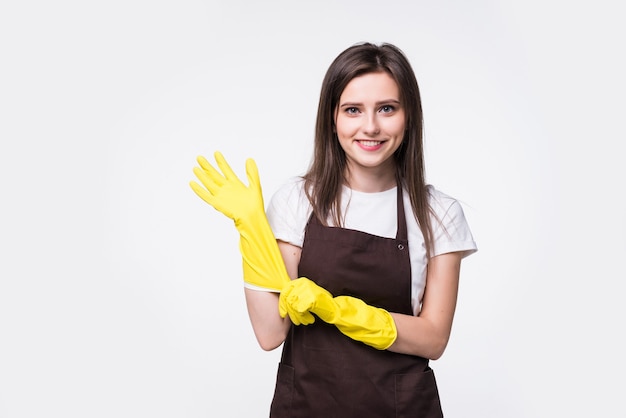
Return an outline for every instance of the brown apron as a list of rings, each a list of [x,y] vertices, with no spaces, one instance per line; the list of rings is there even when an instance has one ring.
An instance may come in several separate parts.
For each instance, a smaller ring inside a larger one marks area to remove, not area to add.
[[[438,418],[443,416],[434,374],[425,358],[375,349],[342,334],[336,327],[316,318],[315,323],[305,326],[292,326],[284,343],[270,415],[274,418],[364,418],[369,417],[392,418],[409,417]],[[346,295],[357,297],[369,304],[397,313],[412,314],[411,299],[411,272],[408,248],[407,229],[401,187],[398,187],[397,215],[398,231],[395,239],[377,236],[354,230],[323,226],[313,215],[307,224],[298,273],[300,277],[307,277],[326,289],[335,296]]]

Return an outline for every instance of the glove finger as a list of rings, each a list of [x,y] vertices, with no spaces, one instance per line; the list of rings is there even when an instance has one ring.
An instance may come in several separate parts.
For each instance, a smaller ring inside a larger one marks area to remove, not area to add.
[[[209,192],[204,188],[194,181],[190,181],[189,184],[190,186],[196,194],[206,202],[211,205],[213,205],[213,197],[210,192]]]
[[[282,288],[279,298],[279,313],[284,319],[288,314],[291,321],[294,325],[307,325],[312,323],[315,321],[315,317],[308,311],[301,312],[295,307],[290,304],[290,301],[295,299],[289,295],[294,288],[292,281],[286,285]]]
[[[279,298],[279,313],[282,318],[285,318],[288,313],[287,305],[285,300],[284,300],[282,296],[282,292],[281,291],[281,295]]]
[[[306,297],[302,297],[296,294],[297,295],[291,295],[287,299],[289,305],[291,309],[298,313],[303,314],[309,311],[313,307],[313,303],[310,298]]]
[[[288,312],[291,322],[295,325],[299,325],[301,324],[300,319],[298,314],[290,311],[291,312]]]
[[[246,172],[248,180],[250,187],[257,191],[261,194],[261,188],[260,179],[257,166],[254,160],[250,158],[246,160]]]
[[[232,219],[233,218],[232,213],[228,210],[222,205],[221,206],[220,200],[215,198],[212,194],[197,183],[193,181],[190,181],[190,185],[194,192],[202,199],[207,203],[223,214]]]
[[[215,159],[217,163],[225,178],[230,181],[234,181],[240,184],[245,187],[243,184],[226,161],[223,155],[219,151],[215,151]]]
[[[206,171],[198,167],[194,167],[193,172],[206,188],[205,190],[198,184],[195,182],[191,182],[190,184],[192,188],[203,200],[228,217],[234,219],[232,207],[224,204],[223,199],[220,199],[217,195],[221,188],[210,179]]]
[[[202,156],[198,156],[197,161],[202,169],[208,177],[214,183],[218,186],[223,186],[226,182],[225,177],[220,173]]]
[[[291,281],[290,291],[285,296],[287,303],[290,307],[298,312],[303,313],[309,311],[314,307],[316,299],[315,298],[315,293],[310,290],[315,288],[314,283],[307,278],[302,277],[295,280]]]
[[[288,312],[290,319],[294,325],[308,325],[314,322],[315,318],[309,311],[302,313],[291,310],[288,311]]]
[[[294,285],[298,282],[291,281],[282,288],[279,298],[279,313],[283,318],[289,315],[290,321],[296,325],[300,325],[302,324],[307,325],[313,323],[315,319],[311,313],[307,311],[303,312],[300,312],[291,305],[290,302],[293,298],[291,293],[294,289]]]
[[[214,197],[219,190],[221,186],[216,183],[209,175],[207,171],[203,169],[198,167],[194,167],[193,172],[199,180]]]
[[[306,312],[300,316],[300,320],[302,325],[308,325],[314,323],[315,319],[315,318],[309,311]]]
[[[279,295],[279,312],[281,317],[285,317],[289,311],[289,304],[287,298],[293,288],[293,284],[290,280],[288,283],[283,286]]]

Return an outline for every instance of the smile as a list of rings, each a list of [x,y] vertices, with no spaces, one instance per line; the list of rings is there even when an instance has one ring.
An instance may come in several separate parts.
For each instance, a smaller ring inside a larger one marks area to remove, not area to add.
[[[359,140],[357,141],[361,146],[368,147],[375,147],[380,145],[383,141],[364,140]]]

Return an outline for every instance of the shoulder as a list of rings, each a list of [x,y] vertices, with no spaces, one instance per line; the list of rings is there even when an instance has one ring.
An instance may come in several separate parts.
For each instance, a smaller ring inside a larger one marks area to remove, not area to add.
[[[435,242],[435,255],[446,252],[457,251],[464,251],[464,256],[475,252],[477,248],[467,221],[462,207],[458,200],[447,194],[437,189],[433,185],[428,185],[429,203],[432,210],[432,225]]]
[[[277,239],[293,244],[297,246],[302,246],[305,227],[311,212],[311,206],[304,190],[304,179],[300,177],[292,177],[277,189],[271,198],[267,208],[267,218]]]
[[[461,203],[455,198],[445,193],[431,185],[427,185],[427,190],[430,207],[435,218],[440,222],[446,223],[458,218],[464,219],[464,212]]]
[[[457,200],[451,196],[434,187],[433,185],[427,185],[427,192],[428,196],[429,204],[431,208],[437,215],[441,214],[442,216],[446,212],[453,206],[460,206]]]
[[[295,176],[290,178],[277,189],[271,197],[270,204],[273,202],[279,202],[283,204],[298,205],[304,202],[309,202],[304,191],[304,179],[301,177]]]

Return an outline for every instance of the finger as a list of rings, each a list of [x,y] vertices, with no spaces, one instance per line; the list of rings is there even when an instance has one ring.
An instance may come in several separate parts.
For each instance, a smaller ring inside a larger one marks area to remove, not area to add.
[[[227,180],[234,181],[238,182],[243,185],[243,184],[239,179],[230,166],[226,161],[223,155],[217,150],[214,155],[218,166],[224,175]]]
[[[226,180],[223,175],[216,170],[203,156],[197,156],[197,160],[202,169],[205,171],[208,176],[216,185],[221,186],[225,184]]]
[[[211,176],[207,172],[207,171],[198,167],[193,167],[193,171],[196,176],[200,181],[212,195],[216,195],[222,185],[217,184]]]
[[[301,323],[299,315],[290,311],[288,311],[290,319],[294,325],[300,325]]]
[[[307,312],[312,308],[314,300],[310,297],[301,293],[295,292],[290,294],[285,298],[287,303],[291,309],[299,313],[299,314],[303,314]]]
[[[289,298],[289,294],[293,288],[289,283],[282,288],[279,298],[279,312],[280,316],[284,318],[288,315],[291,321],[295,325],[301,325],[301,315],[290,305]]]
[[[222,204],[221,200],[217,198],[212,194],[204,188],[194,181],[190,181],[190,185],[194,192],[202,199],[207,203],[220,212],[228,217],[232,219],[232,214],[227,207]]]
[[[288,312],[284,307],[283,305],[279,303],[279,314],[281,318],[285,318],[287,316]]]
[[[309,311],[302,313],[295,311],[289,311],[289,315],[292,322],[296,325],[308,325],[314,322],[315,318]]]
[[[209,204],[213,206],[213,202],[214,200],[212,195],[204,188],[194,181],[190,181],[189,184],[190,186],[197,195],[202,199]]]
[[[288,312],[290,319],[294,325],[308,325],[315,322],[315,317],[309,312],[300,312],[289,309]]]
[[[291,290],[291,286],[288,282],[282,289],[279,296],[279,312],[280,316],[284,318],[287,314],[289,310],[287,300],[287,296]]]
[[[250,187],[261,192],[261,187],[259,175],[257,165],[253,159],[250,158],[246,160],[246,172],[248,180]]]
[[[314,323],[315,319],[315,317],[309,312],[307,312],[300,316],[300,318],[301,324],[306,325],[308,325]]]
[[[282,292],[281,295],[279,298],[279,314],[283,319],[288,313],[288,312],[286,304],[284,298],[282,298]]]

